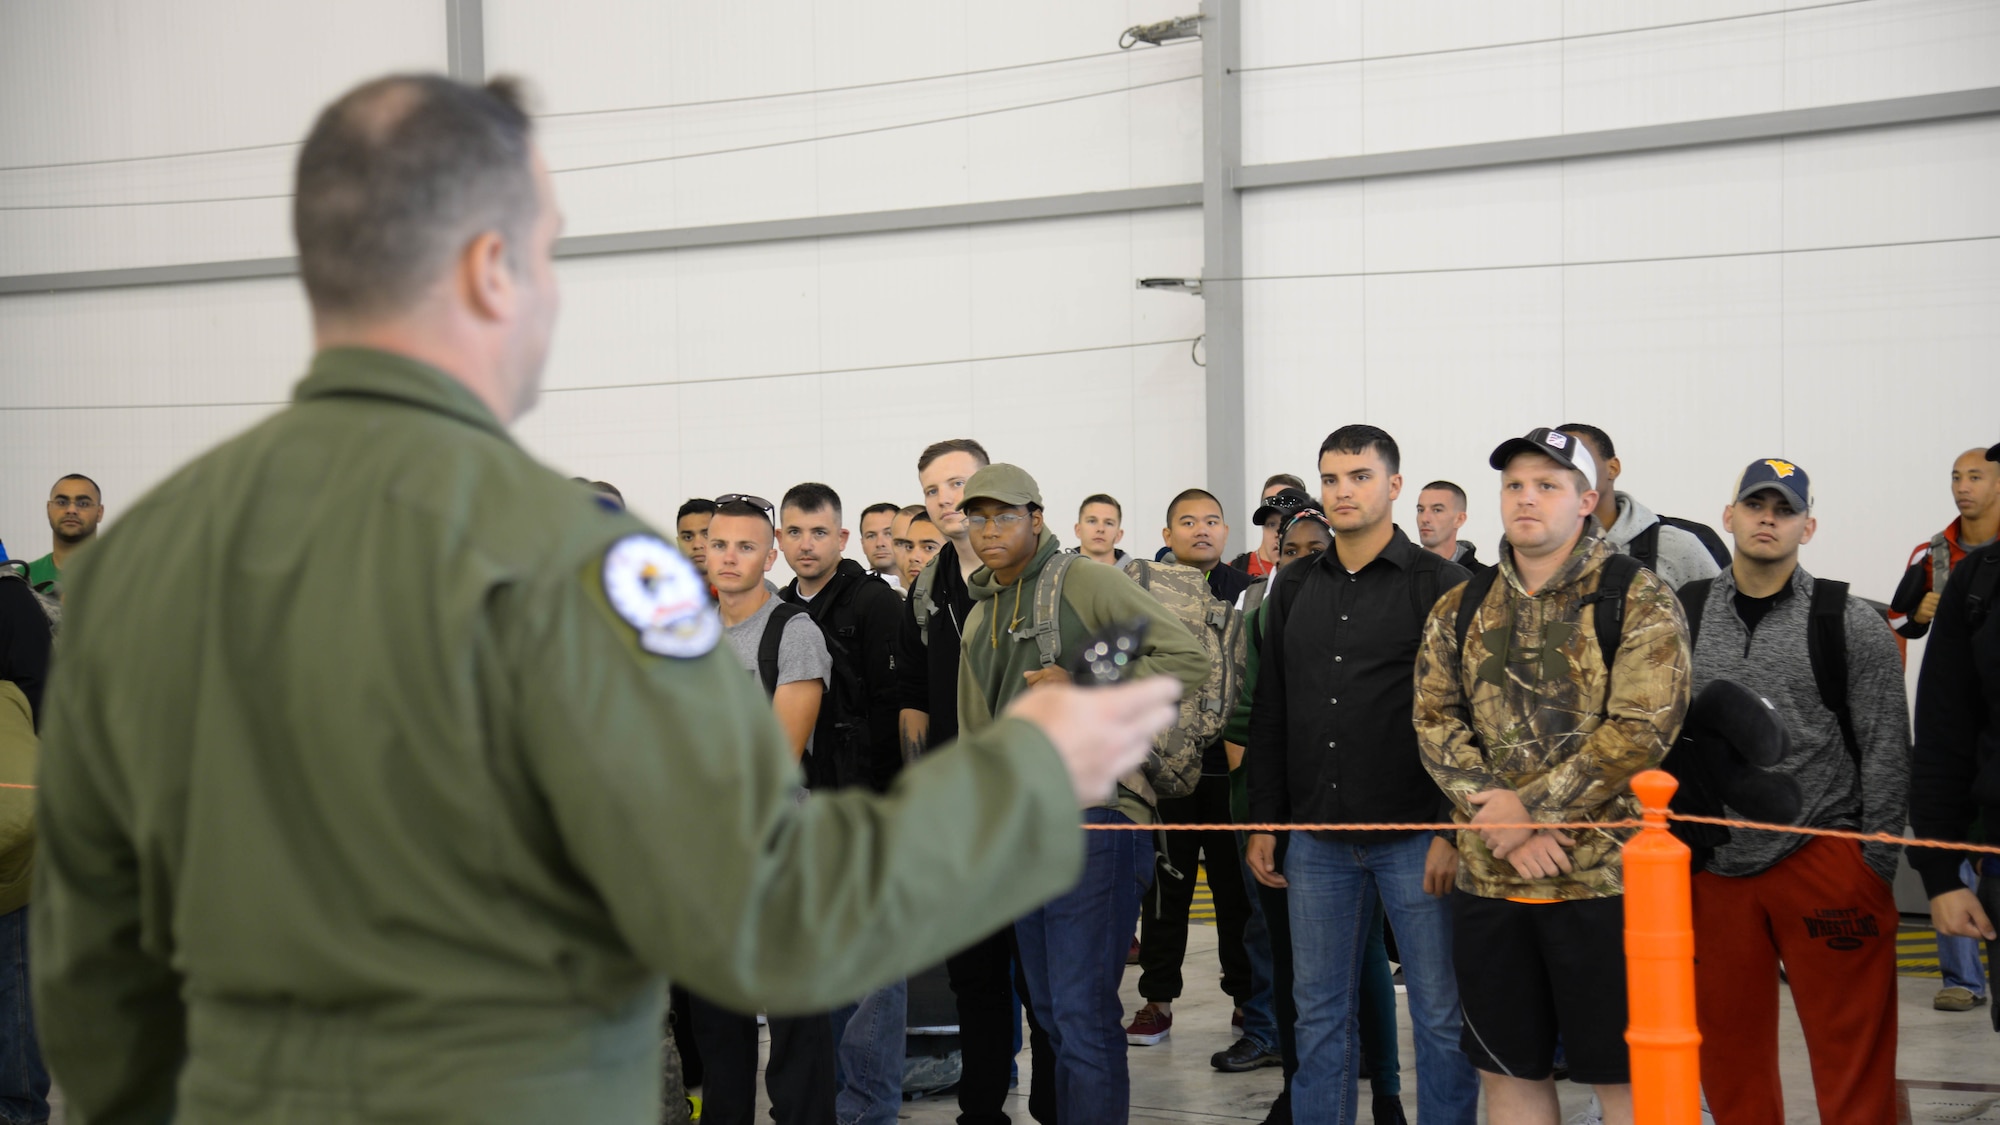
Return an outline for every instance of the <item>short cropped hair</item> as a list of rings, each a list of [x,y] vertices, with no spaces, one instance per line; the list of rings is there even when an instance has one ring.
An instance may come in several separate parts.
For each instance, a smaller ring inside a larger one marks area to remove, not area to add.
[[[785,493],[779,506],[781,512],[787,509],[796,509],[803,513],[814,513],[831,507],[837,523],[843,515],[841,498],[831,487],[819,482],[806,482],[794,486]]]
[[[713,514],[717,516],[754,517],[761,520],[770,526],[772,518],[770,513],[765,509],[742,500],[733,500],[717,506]]]
[[[1383,459],[1390,474],[1400,473],[1400,451],[1395,439],[1384,430],[1368,424],[1352,424],[1333,431],[1322,443],[1318,454],[1335,453],[1353,455],[1375,452]]]
[[[450,261],[479,233],[497,229],[504,237],[509,265],[517,266],[540,206],[531,164],[530,125],[517,84],[505,78],[477,87],[436,75],[387,76],[353,88],[321,113],[299,151],[292,211],[300,274],[315,313],[366,317],[404,310],[445,271]]]
[[[935,529],[936,525],[935,522],[929,514],[928,510],[919,506],[917,511],[911,514],[910,528],[914,528],[916,523],[921,522],[931,524]]]
[[[676,522],[690,515],[703,514],[713,516],[717,511],[717,505],[713,500],[704,498],[691,498],[680,505],[676,518]]]
[[[1268,477],[1264,483],[1263,488],[1268,489],[1275,485],[1281,485],[1306,491],[1306,486],[1303,480],[1294,475],[1286,473],[1278,473]]]
[[[1465,510],[1468,505],[1468,497],[1464,490],[1459,486],[1452,482],[1444,480],[1437,480],[1424,485],[1418,492],[1437,490],[1447,491],[1453,495],[1460,510]]]
[[[1617,456],[1612,439],[1603,429],[1587,424],[1571,423],[1556,427],[1559,431],[1583,438],[1590,442],[1600,462],[1608,460]]]
[[[1122,506],[1119,501],[1107,494],[1099,493],[1086,497],[1079,506],[1078,513],[1080,519],[1084,509],[1093,504],[1111,505],[1118,514],[1118,519],[1123,520]]]
[[[96,495],[100,505],[103,499],[103,494],[101,489],[93,479],[81,473],[69,473],[59,478],[51,488],[51,493],[64,482],[74,480],[79,480],[88,484]]]
[[[1176,495],[1169,504],[1166,514],[1166,524],[1171,525],[1176,511],[1181,505],[1198,499],[1205,499],[1216,504],[1218,511],[1226,513],[1226,510],[1219,499],[1206,490],[1199,488],[1189,488]]]
[[[914,518],[919,516],[928,518],[927,508],[922,504],[912,504],[899,509],[898,514],[902,516]]]
[[[889,514],[893,516],[901,511],[901,507],[890,502],[879,502],[870,505],[862,510],[859,517],[863,522],[872,515],[883,514]]]
[[[991,465],[991,459],[984,447],[976,439],[962,438],[935,442],[925,448],[921,454],[917,464],[917,469],[920,474],[940,457],[954,453],[970,453],[981,467]]]

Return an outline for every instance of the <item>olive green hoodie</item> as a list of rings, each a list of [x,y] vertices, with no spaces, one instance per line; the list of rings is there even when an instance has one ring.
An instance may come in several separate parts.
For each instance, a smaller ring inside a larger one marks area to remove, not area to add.
[[[1036,554],[1013,585],[1000,585],[990,567],[979,567],[968,582],[976,604],[964,628],[958,693],[961,735],[970,735],[986,727],[1026,685],[1025,674],[1042,667],[1036,640],[1036,584],[1046,563],[1059,550],[1056,535],[1044,529]],[[1119,569],[1078,557],[1063,576],[1059,605],[1060,665],[1067,669],[1087,640],[1107,626],[1144,620],[1149,623],[1141,656],[1134,664],[1133,679],[1158,674],[1177,676],[1190,689],[1204,682],[1209,664],[1200,643],[1172,613]],[[1143,824],[1154,820],[1151,787],[1136,773],[1124,779],[1117,799],[1106,803]]]

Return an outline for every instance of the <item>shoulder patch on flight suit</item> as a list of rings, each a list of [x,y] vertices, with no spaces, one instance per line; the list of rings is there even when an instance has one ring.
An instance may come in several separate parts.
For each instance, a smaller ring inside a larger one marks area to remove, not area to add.
[[[634,534],[618,540],[606,551],[602,572],[603,591],[612,609],[638,632],[641,647],[650,653],[677,658],[694,658],[713,650],[722,635],[722,623],[717,609],[707,598],[705,583],[679,550],[654,534]]]

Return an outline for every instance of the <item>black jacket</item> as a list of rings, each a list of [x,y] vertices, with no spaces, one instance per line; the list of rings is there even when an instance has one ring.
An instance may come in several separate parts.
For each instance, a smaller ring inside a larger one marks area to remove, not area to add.
[[[1990,545],[1968,554],[1951,572],[1933,619],[1918,681],[1914,752],[1909,800],[1909,818],[1917,837],[1967,842],[1975,819],[1983,820],[1986,842],[2000,838],[2000,610],[1990,610],[1976,631],[1970,624],[1967,597],[1979,567],[2000,567],[2000,546]],[[1938,849],[1909,848],[1907,855],[1931,896],[1963,887],[1956,872],[1963,853]]]
[[[0,679],[14,683],[22,692],[30,706],[34,725],[38,730],[42,715],[42,692],[48,672],[52,643],[49,619],[25,580],[0,576]]]
[[[825,586],[808,602],[799,598],[797,578],[779,593],[785,601],[805,605],[809,616],[825,635],[837,641],[846,660],[853,662],[866,696],[870,752],[867,772],[870,786],[877,791],[885,791],[902,766],[897,727],[900,706],[896,654],[904,601],[892,587],[854,560],[843,558]]]
[[[1449,820],[1449,804],[1422,763],[1412,720],[1415,661],[1425,621],[1438,596],[1470,578],[1465,569],[1425,551],[1396,529],[1388,546],[1356,575],[1347,573],[1334,550],[1280,569],[1264,604],[1264,630],[1246,754],[1251,821],[1304,823],[1415,822]],[[1365,841],[1385,834],[1359,831],[1340,835]]]
[[[948,541],[929,564],[936,572],[930,598],[935,608],[929,620],[930,644],[924,644],[916,622],[914,586],[902,612],[897,658],[900,708],[924,712],[929,716],[927,748],[940,747],[958,736],[957,690],[962,628],[975,602],[962,575],[954,544]]]

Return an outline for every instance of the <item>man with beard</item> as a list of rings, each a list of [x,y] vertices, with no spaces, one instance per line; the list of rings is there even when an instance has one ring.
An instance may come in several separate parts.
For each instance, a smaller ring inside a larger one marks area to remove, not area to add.
[[[103,515],[101,491],[92,479],[81,474],[69,474],[58,480],[52,488],[47,507],[53,538],[53,551],[30,564],[28,578],[30,585],[38,591],[60,593],[61,571],[71,556],[81,545],[96,537]]]

